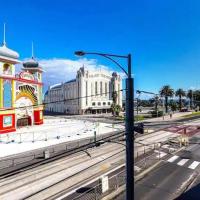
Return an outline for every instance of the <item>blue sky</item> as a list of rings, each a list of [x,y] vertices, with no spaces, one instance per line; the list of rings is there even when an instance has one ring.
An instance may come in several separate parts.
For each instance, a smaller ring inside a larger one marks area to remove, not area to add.
[[[200,87],[200,11],[200,1],[196,0],[170,0],[166,1],[154,0],[92,0],[54,0],[0,0],[1,9],[0,20],[0,38],[2,41],[3,29],[3,23],[6,22],[6,38],[8,47],[13,49],[19,52],[21,61],[31,56],[31,41],[34,41],[35,51],[36,56],[45,66],[46,72],[44,76],[45,87],[51,84],[70,79],[75,75],[75,70],[74,65],[81,66],[83,63],[92,67],[101,65],[112,70],[117,70],[115,65],[104,59],[97,57],[91,57],[81,60],[73,55],[73,51],[81,49],[88,51],[102,52],[120,54],[132,53],[132,62],[136,89],[146,90],[156,92],[165,84],[170,84],[174,89],[181,88],[188,89],[191,87]],[[126,66],[126,62],[122,61],[122,65]]]

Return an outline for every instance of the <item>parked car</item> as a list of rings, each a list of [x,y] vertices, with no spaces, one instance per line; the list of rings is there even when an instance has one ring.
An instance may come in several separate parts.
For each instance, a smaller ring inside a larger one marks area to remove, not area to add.
[[[181,112],[188,112],[188,108],[183,108],[182,107]]]

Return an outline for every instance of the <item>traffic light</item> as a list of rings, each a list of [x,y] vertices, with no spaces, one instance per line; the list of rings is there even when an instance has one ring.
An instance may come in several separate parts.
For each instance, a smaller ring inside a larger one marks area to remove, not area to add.
[[[144,134],[144,124],[142,123],[138,123],[137,126],[134,126],[134,131],[141,134]]]

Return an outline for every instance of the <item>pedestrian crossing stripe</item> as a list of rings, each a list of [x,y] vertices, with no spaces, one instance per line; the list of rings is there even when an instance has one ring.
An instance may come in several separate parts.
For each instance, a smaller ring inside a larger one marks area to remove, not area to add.
[[[179,158],[180,157],[176,155],[174,156],[167,160],[167,161],[172,163],[173,162]]]
[[[187,162],[188,162],[189,159],[184,159],[180,160],[177,164],[177,165],[182,166]]]
[[[193,170],[197,168],[200,163],[199,161],[193,161],[189,159],[183,159],[179,160],[176,164],[179,166],[183,166],[186,165],[187,167],[188,168]],[[173,163],[177,161],[178,158],[181,158],[179,156],[175,155],[173,156],[166,161],[172,163]],[[190,161],[192,161],[192,162],[188,167],[187,165],[189,164],[186,164]]]
[[[187,168],[194,169],[200,164],[200,162],[196,161],[195,161]]]

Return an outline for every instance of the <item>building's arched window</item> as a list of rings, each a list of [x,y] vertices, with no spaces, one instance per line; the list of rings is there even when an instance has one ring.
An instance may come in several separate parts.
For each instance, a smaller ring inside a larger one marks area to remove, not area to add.
[[[107,94],[108,92],[107,87],[107,83],[105,83],[105,96],[109,95]]]
[[[4,64],[3,67],[3,74],[10,75],[12,75],[12,69],[11,65],[7,64]]]
[[[97,82],[95,82],[95,94],[96,96],[98,92],[97,89]]]
[[[102,96],[103,91],[102,86],[103,88],[102,84],[102,80],[100,83],[100,95]]]

